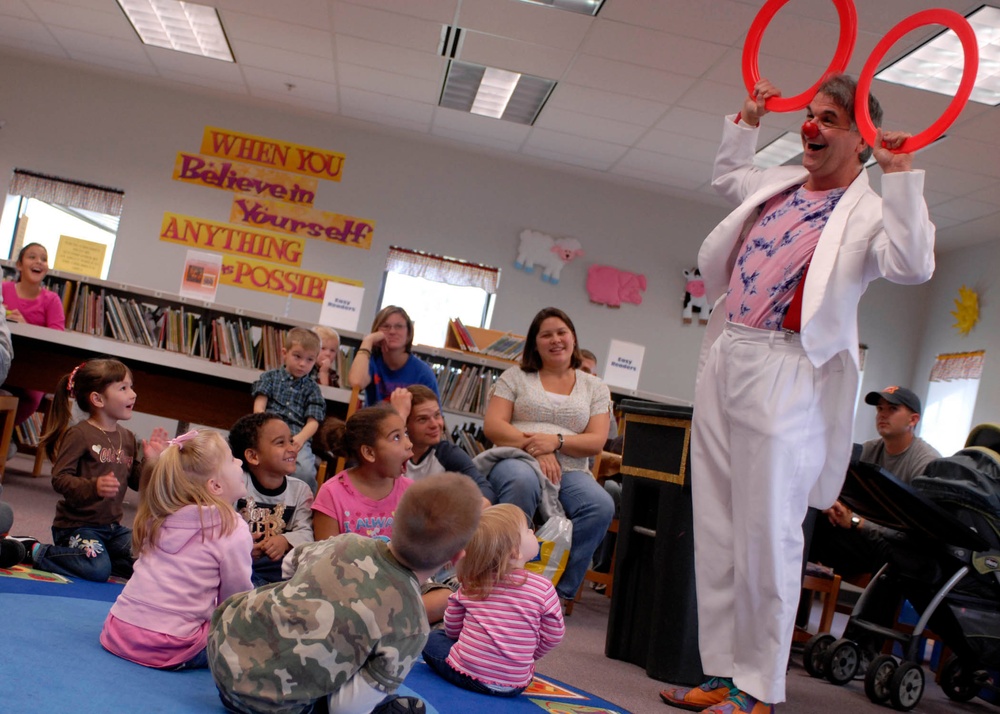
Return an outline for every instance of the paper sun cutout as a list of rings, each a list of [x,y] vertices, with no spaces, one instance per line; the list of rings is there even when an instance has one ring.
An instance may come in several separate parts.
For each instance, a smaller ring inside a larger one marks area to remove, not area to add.
[[[971,331],[977,322],[979,317],[978,295],[974,290],[970,289],[963,285],[959,290],[959,298],[954,300],[956,309],[950,313],[957,320],[953,325],[963,336],[967,336]]]

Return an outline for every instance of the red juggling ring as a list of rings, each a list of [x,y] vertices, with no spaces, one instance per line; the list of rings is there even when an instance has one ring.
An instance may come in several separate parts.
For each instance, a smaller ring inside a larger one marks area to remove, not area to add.
[[[964,51],[963,76],[957,92],[942,115],[924,131],[905,140],[893,153],[912,153],[928,145],[941,136],[957,117],[970,97],[977,74],[979,61],[978,44],[975,33],[968,22],[962,15],[948,9],[929,9],[915,14],[903,20],[889,31],[875,47],[864,66],[858,81],[855,105],[856,121],[861,135],[869,146],[874,146],[877,133],[870,116],[868,100],[872,82],[879,63],[891,47],[904,35],[917,28],[931,24],[940,24],[954,31],[961,41]]]
[[[847,67],[854,48],[857,35],[857,13],[852,0],[833,0],[839,16],[840,34],[836,52],[828,68],[814,85],[800,94],[792,97],[772,97],[766,100],[765,106],[769,111],[782,112],[794,111],[804,108],[813,99],[820,84],[830,75],[842,73]],[[744,45],[742,59],[743,79],[748,92],[753,97],[754,88],[760,77],[758,65],[758,57],[764,30],[776,14],[789,0],[768,0],[758,13],[751,25]]]

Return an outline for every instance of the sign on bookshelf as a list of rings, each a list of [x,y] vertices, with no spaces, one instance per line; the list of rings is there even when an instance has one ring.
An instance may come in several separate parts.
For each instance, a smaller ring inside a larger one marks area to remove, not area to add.
[[[604,372],[604,381],[608,386],[637,390],[645,349],[643,345],[612,339],[609,347],[608,358]]]
[[[319,319],[319,324],[335,328],[356,331],[364,292],[364,288],[331,281],[327,282]]]
[[[188,250],[183,270],[180,289],[180,295],[193,298],[214,301],[216,296],[222,265],[222,256],[217,254]]]

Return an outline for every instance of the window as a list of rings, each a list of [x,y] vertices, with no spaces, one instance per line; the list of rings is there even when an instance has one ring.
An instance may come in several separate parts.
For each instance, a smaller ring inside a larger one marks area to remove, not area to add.
[[[5,254],[14,259],[21,246],[34,242],[46,247],[51,268],[80,272],[81,261],[93,261],[94,269],[86,274],[106,279],[111,263],[124,196],[121,190],[61,179],[16,168],[0,221],[0,241],[6,240]],[[68,246],[69,241],[75,242],[73,267],[65,265],[66,254],[60,261],[60,246]]]
[[[920,424],[920,436],[945,456],[950,455],[963,448],[972,425],[972,419],[985,355],[984,351],[938,355],[931,373],[926,406]]]
[[[457,317],[466,325],[488,327],[491,317],[500,273],[500,269],[396,247],[390,247],[379,310],[388,305],[397,305],[404,308],[414,322],[414,343],[435,346],[444,346],[450,319]]]

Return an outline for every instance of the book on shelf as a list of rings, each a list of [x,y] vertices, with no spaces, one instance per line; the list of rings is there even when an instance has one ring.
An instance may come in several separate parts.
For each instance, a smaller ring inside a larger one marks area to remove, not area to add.
[[[450,323],[451,327],[455,333],[460,345],[462,345],[465,350],[478,353],[480,350],[470,332],[462,322],[460,318],[456,317]]]
[[[512,361],[519,361],[525,345],[525,338],[508,332],[496,340],[480,350],[481,353],[489,356]]]
[[[40,440],[44,418],[43,413],[35,412],[30,417],[20,424],[15,427],[14,437],[19,444],[30,447],[37,447]]]

